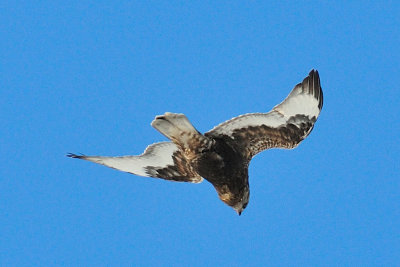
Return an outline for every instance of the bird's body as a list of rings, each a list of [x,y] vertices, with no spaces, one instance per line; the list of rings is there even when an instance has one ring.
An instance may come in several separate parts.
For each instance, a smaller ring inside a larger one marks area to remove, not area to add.
[[[240,149],[232,139],[226,136],[221,138],[217,138],[209,137],[214,144],[210,149],[199,154],[199,156],[193,163],[198,174],[203,177],[214,186],[221,200],[232,207],[237,207],[236,209],[240,213],[244,209],[243,205],[247,205],[249,197],[248,168],[249,162],[240,151]]]
[[[205,179],[214,186],[221,200],[236,210],[239,215],[247,206],[249,199],[248,166],[253,156],[266,149],[273,148],[285,148],[290,149],[295,147],[312,131],[323,104],[323,96],[317,71],[312,70],[302,83],[298,84],[284,101],[267,113],[255,113],[242,115],[222,123],[203,135],[193,127],[184,114],[168,113],[155,118],[151,125],[172,141],[157,143],[149,146],[141,156],[135,156],[113,157],[68,155],[68,156],[87,160],[120,170],[138,175],[165,179],[175,181],[198,183]]]

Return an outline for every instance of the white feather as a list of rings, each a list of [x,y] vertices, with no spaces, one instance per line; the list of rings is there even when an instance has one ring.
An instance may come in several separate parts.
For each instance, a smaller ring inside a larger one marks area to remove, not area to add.
[[[172,156],[174,152],[178,150],[177,146],[171,142],[159,142],[151,145],[147,147],[143,154],[136,156],[121,156],[117,157],[95,156],[84,156],[81,158],[89,161],[100,164],[119,170],[126,172],[131,173],[142,176],[149,176],[146,172],[145,166],[146,167],[150,166],[163,168],[169,165],[174,165]]]
[[[319,104],[319,100],[315,98],[315,96],[309,93],[300,86],[296,86],[286,99],[280,104],[274,107],[274,109],[282,114],[287,118],[294,116],[298,114],[302,114],[307,116],[310,118],[315,117],[317,118],[320,112],[318,105]]]

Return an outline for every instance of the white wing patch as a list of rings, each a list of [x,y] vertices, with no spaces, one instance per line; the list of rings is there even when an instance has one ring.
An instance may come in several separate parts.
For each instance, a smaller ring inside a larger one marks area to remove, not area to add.
[[[171,142],[159,142],[151,145],[147,147],[143,154],[136,156],[120,156],[116,157],[98,156],[90,156],[70,154],[68,155],[69,157],[83,159],[122,171],[141,176],[162,178],[168,180],[194,182],[198,183],[202,181],[202,179],[197,173],[193,173],[185,160],[181,157],[181,153],[176,145]]]
[[[172,156],[178,149],[174,143],[170,142],[160,142],[148,146],[144,152],[144,153],[138,156],[120,156],[116,157],[98,156],[81,156],[73,154],[69,154],[70,157],[83,159],[122,171],[142,176],[149,176],[146,171],[146,167],[151,166],[155,167],[164,168],[170,165],[174,165],[174,162]]]
[[[233,132],[237,129],[247,128],[253,126],[257,126],[264,125],[275,128],[280,126],[286,123],[286,120],[284,115],[276,111],[272,111],[268,113],[252,113],[241,115],[225,122],[220,124],[212,129],[209,133],[218,134],[232,135]]]
[[[274,107],[273,110],[279,112],[287,118],[300,114],[307,115],[310,119],[313,117],[317,118],[319,114],[322,107],[320,104],[322,97],[320,90],[319,77],[307,77],[303,82],[295,86],[295,87],[285,100],[280,104]]]

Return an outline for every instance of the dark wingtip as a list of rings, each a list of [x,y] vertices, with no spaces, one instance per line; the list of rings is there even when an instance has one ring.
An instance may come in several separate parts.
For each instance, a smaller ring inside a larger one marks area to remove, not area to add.
[[[318,71],[315,69],[311,69],[311,72],[310,70],[309,75],[313,75],[314,74],[318,75]]]
[[[318,71],[316,69],[312,69],[309,73],[309,78],[312,82],[314,85],[314,94],[319,101],[318,108],[321,110],[323,106],[323,92],[320,83],[320,79]]]
[[[320,110],[322,109],[323,105],[323,94],[322,87],[321,87],[319,74],[317,70],[313,70],[314,72],[314,76],[315,82],[317,85],[315,89],[317,90],[318,94],[319,104],[318,106]]]
[[[78,155],[71,153],[69,153],[65,156],[72,158],[76,158],[80,159],[84,157],[84,155]]]

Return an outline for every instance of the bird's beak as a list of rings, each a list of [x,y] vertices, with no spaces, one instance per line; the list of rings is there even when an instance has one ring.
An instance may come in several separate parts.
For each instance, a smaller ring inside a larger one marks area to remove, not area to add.
[[[242,211],[236,211],[239,216],[241,215]]]

